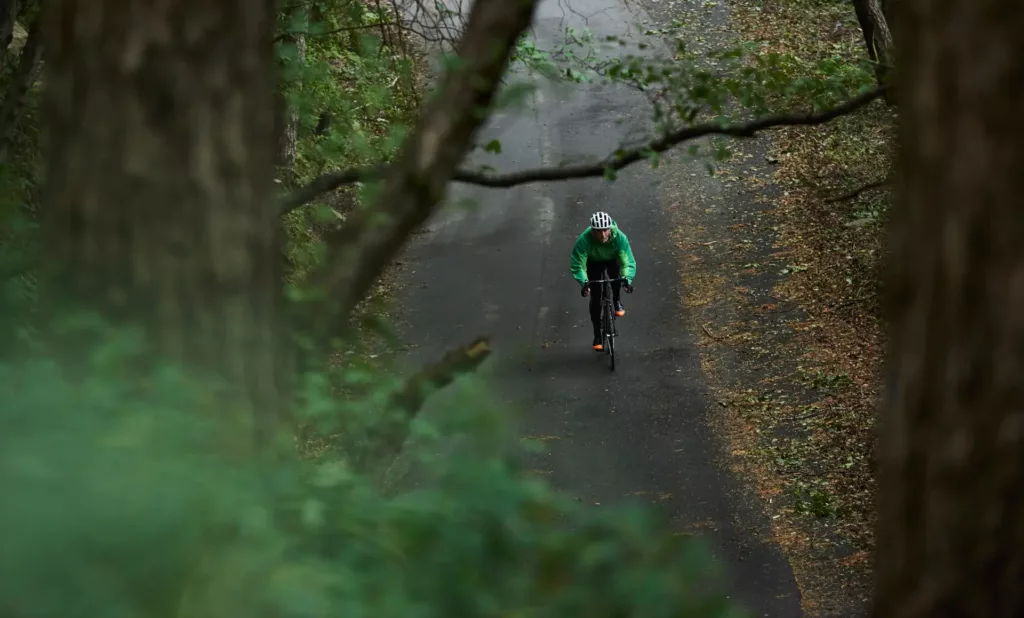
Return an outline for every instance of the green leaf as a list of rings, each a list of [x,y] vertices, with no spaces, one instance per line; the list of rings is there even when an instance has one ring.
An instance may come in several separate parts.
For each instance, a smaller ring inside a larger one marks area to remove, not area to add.
[[[496,153],[500,153],[502,149],[500,140],[494,139],[487,143],[484,148],[485,152]]]

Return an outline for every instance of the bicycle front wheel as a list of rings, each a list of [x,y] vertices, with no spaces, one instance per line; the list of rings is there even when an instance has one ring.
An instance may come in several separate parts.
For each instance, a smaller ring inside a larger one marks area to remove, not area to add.
[[[613,328],[612,308],[610,304],[607,304],[605,311],[605,318],[606,328],[605,330],[607,342],[607,349],[609,357],[609,367],[610,371],[615,371],[615,351],[614,346],[615,338]]]

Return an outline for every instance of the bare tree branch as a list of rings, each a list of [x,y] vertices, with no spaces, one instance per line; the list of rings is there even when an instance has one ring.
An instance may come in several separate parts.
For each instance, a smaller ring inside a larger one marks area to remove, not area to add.
[[[335,190],[343,186],[357,182],[378,179],[388,170],[387,166],[382,165],[369,168],[362,168],[337,171],[322,175],[284,197],[281,201],[280,209],[282,216],[312,201],[321,195]]]
[[[375,444],[371,465],[387,467],[400,452],[409,433],[410,425],[429,396],[434,392],[445,387],[462,375],[475,371],[490,355],[492,351],[489,340],[485,337],[479,337],[470,343],[446,352],[440,360],[425,367],[407,379],[402,388],[389,397],[389,407],[398,409],[403,415],[394,423],[389,423],[383,432],[371,438]]]
[[[467,344],[446,352],[440,360],[425,367],[405,381],[405,385],[390,398],[391,405],[400,409],[411,417],[416,414],[432,391],[445,387],[460,375],[473,371],[489,357],[492,351],[488,337],[479,337]]]
[[[825,203],[835,203],[849,200],[857,197],[866,192],[886,186],[890,182],[891,178],[887,177],[862,185],[848,192],[831,197],[825,200]]]
[[[413,33],[422,41],[433,45],[442,51],[452,51],[469,25],[463,5],[468,4],[467,0],[449,0],[445,2],[438,2],[434,0],[393,0],[391,3],[395,10],[401,12],[405,30]]]
[[[344,27],[324,32],[304,33],[310,36],[318,36],[385,26],[397,28],[398,32],[409,32],[416,36],[420,41],[434,45],[446,51],[453,50],[466,27],[467,19],[463,6],[466,0],[449,1],[439,4],[432,0],[389,0],[391,15],[387,15],[387,11],[381,11],[378,2],[377,9],[378,16],[389,18],[387,23],[375,23]],[[299,2],[283,6],[279,10],[286,14],[294,10],[315,5],[311,2]],[[275,36],[275,43],[287,37],[289,33],[283,33]]]
[[[531,169],[503,174],[495,174],[466,170],[457,170],[451,176],[451,180],[490,188],[506,188],[527,183],[553,181],[603,176],[607,170],[617,171],[646,158],[650,152],[662,153],[684,142],[711,135],[721,135],[735,137],[752,137],[765,130],[778,127],[822,124],[855,111],[881,96],[887,88],[879,87],[832,108],[818,112],[769,116],[744,123],[729,125],[706,123],[673,131],[640,147],[609,155],[597,163]],[[389,168],[383,165],[369,168],[341,170],[322,175],[284,198],[281,203],[282,215],[315,199],[320,195],[352,183],[380,178]]]
[[[341,229],[331,232],[327,238],[328,252],[323,266],[311,275],[312,288],[323,293],[309,317],[318,333],[326,338],[351,312],[410,235],[438,206],[449,178],[463,157],[479,127],[486,118],[494,95],[506,70],[510,53],[517,40],[530,24],[538,0],[477,0],[472,8],[465,33],[459,44],[457,65],[444,75],[436,96],[432,97],[394,163],[385,171],[383,186],[374,208],[355,213]]]

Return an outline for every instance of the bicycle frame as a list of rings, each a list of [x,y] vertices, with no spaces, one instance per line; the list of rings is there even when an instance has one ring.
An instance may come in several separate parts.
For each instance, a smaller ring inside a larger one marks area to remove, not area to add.
[[[605,350],[609,357],[609,367],[611,372],[615,370],[614,338],[617,337],[616,318],[613,305],[613,298],[612,283],[626,283],[626,278],[619,277],[594,280],[589,282],[592,294],[598,284],[602,294],[601,301],[601,338],[606,341]]]

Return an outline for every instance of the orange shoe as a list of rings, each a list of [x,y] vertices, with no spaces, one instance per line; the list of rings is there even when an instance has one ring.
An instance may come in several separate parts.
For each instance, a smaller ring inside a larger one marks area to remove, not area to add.
[[[600,336],[595,336],[592,347],[596,351],[603,351],[603,342]]]
[[[615,315],[618,317],[622,317],[626,314],[624,307],[620,301],[615,304]]]

